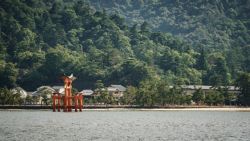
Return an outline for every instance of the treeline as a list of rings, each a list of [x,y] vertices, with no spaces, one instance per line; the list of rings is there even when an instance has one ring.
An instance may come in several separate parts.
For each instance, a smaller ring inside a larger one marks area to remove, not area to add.
[[[190,104],[215,106],[222,105],[250,105],[250,96],[249,92],[250,88],[250,74],[242,74],[237,81],[237,85],[239,89],[239,93],[230,92],[228,87],[214,87],[209,90],[196,89],[194,93],[187,92],[183,86],[177,85],[170,85],[166,80],[162,79],[155,79],[145,80],[140,83],[138,87],[128,86],[127,90],[122,98],[118,100],[121,104],[127,105],[131,105],[150,106],[148,107],[156,106],[179,105],[192,105]],[[101,95],[102,96],[92,99],[85,101],[90,104],[97,103],[113,104],[117,104],[117,102],[114,98],[105,91],[100,91]]]
[[[45,86],[45,87],[41,87],[38,91],[38,93],[41,95],[33,95],[33,96],[29,94],[25,93],[24,95],[23,91],[22,93],[23,89],[19,87],[17,87],[13,89],[9,89],[5,87],[6,88],[0,88],[0,104],[3,105],[30,105],[35,104],[44,105],[48,105],[52,104],[52,98],[51,100],[52,91]]]
[[[222,105],[232,105],[245,106],[250,105],[250,74],[245,73],[241,74],[236,83],[237,89],[240,93],[230,91],[228,87],[214,87],[209,90],[197,89],[192,93],[187,90],[181,86],[178,85],[170,86],[166,80],[162,79],[155,79],[145,80],[140,83],[138,87],[128,86],[126,91],[123,96],[118,98],[108,92],[101,80],[98,80],[95,84],[95,92],[93,96],[84,98],[84,104],[106,104],[115,105],[119,104],[126,105],[136,105],[144,107],[162,106],[175,105],[192,105],[190,104],[215,106]],[[6,88],[0,88],[0,105],[17,105],[36,104],[51,105],[52,103],[51,95],[54,90],[47,86],[43,86],[38,88],[36,92],[38,94],[31,96],[32,95],[22,96],[21,93],[22,88],[17,88],[10,90]],[[73,91],[77,91],[74,88]]]
[[[207,105],[212,106],[227,105],[250,106],[250,73],[242,73],[237,79],[235,83],[236,88],[233,93],[227,86],[216,86],[208,90],[204,90],[200,88],[195,90],[193,93],[189,92],[190,90],[185,89],[185,86],[175,85],[170,85],[165,79],[155,78],[148,79],[141,82],[138,87],[128,86],[126,91],[123,97],[119,98],[118,99],[108,92],[101,80],[98,80],[95,84],[95,94],[90,98],[85,98],[85,104],[111,104],[115,105],[119,104],[126,105],[138,105],[144,107],[162,106],[175,105],[189,105],[193,104],[200,105]]]

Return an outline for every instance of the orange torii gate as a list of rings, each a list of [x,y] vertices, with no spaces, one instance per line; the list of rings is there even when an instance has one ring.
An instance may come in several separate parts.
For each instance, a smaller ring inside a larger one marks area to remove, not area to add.
[[[74,107],[75,111],[76,112],[77,112],[79,108],[79,111],[82,111],[83,105],[83,97],[82,93],[76,93],[73,97],[71,92],[72,90],[72,82],[77,78],[75,78],[72,73],[70,76],[63,76],[62,78],[64,82],[64,96],[58,92],[53,93],[52,100],[53,98],[53,112],[55,112],[57,108],[59,113],[60,111],[60,109],[63,108],[63,111],[66,112],[70,112],[72,111],[72,107]],[[63,104],[61,107],[61,102],[63,102]],[[74,103],[72,103],[73,101]],[[74,106],[72,105],[74,104]]]

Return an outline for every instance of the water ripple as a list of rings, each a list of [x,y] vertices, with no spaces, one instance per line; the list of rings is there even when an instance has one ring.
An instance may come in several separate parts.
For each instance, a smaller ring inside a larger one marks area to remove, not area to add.
[[[154,140],[158,141],[173,140],[182,141],[199,140],[214,140],[218,141],[222,140],[233,141],[235,140],[250,141],[250,112],[223,112],[177,111],[160,111],[155,112],[147,111],[108,111],[104,112],[92,111],[87,111],[75,113],[55,113],[48,111],[41,111],[31,112],[27,111],[19,112],[14,112],[0,111],[0,140],[3,141],[21,140],[30,141],[48,141],[59,140],[66,141],[70,140],[77,141],[87,140],[94,141],[115,141],[119,140],[124,141],[150,141]]]

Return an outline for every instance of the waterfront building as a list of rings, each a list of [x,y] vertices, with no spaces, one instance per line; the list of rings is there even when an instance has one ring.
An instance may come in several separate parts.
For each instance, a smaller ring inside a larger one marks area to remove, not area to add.
[[[229,93],[238,94],[240,93],[239,88],[238,88],[234,86],[229,86],[223,87],[225,86],[216,87],[205,85],[181,85],[181,87],[184,91],[184,94],[191,95],[196,91],[196,90],[201,89],[205,94],[215,90],[218,90],[219,88],[224,89],[226,89]]]
[[[86,90],[82,90],[81,93],[83,93],[84,98],[92,98],[94,96],[94,92],[93,91],[89,89],[84,89]]]
[[[47,101],[48,99],[48,102],[50,98],[51,99],[53,91],[54,93],[55,91],[52,87],[48,86],[41,86],[37,88],[37,90],[32,93],[32,96],[36,98],[34,99],[36,99],[34,103],[37,104],[43,104],[43,102],[47,104],[48,104]]]
[[[120,85],[109,85],[111,86],[107,87],[107,90],[111,96],[112,95],[114,98],[118,99],[122,97],[123,97],[124,93],[126,90],[126,88],[124,86]]]

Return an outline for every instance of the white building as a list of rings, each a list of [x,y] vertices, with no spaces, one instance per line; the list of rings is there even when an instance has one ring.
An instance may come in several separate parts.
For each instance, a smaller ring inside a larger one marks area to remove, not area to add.
[[[126,90],[126,88],[124,86],[120,85],[110,85],[107,89],[107,90],[109,93],[111,95],[116,98],[120,98],[123,97],[124,93]]]
[[[37,101],[34,103],[39,104],[37,103],[41,104],[43,100],[43,97],[45,97],[49,99],[52,97],[52,93],[56,92],[55,91],[52,87],[48,86],[41,86],[38,88],[37,89],[34,93],[33,91],[32,95],[33,97],[37,97]]]
[[[88,89],[84,90],[83,90],[80,92],[84,94],[82,95],[85,97],[92,97],[94,93],[92,90]]]
[[[219,89],[216,87],[205,85],[181,85],[181,86],[183,89],[185,94],[190,95],[192,95],[195,91],[199,89],[204,90],[202,91],[206,93],[211,91],[214,90]],[[239,94],[240,91],[238,90],[240,89],[234,86],[228,86],[225,88],[227,88],[229,93]],[[222,86],[219,88],[223,88],[222,89],[226,87]]]

